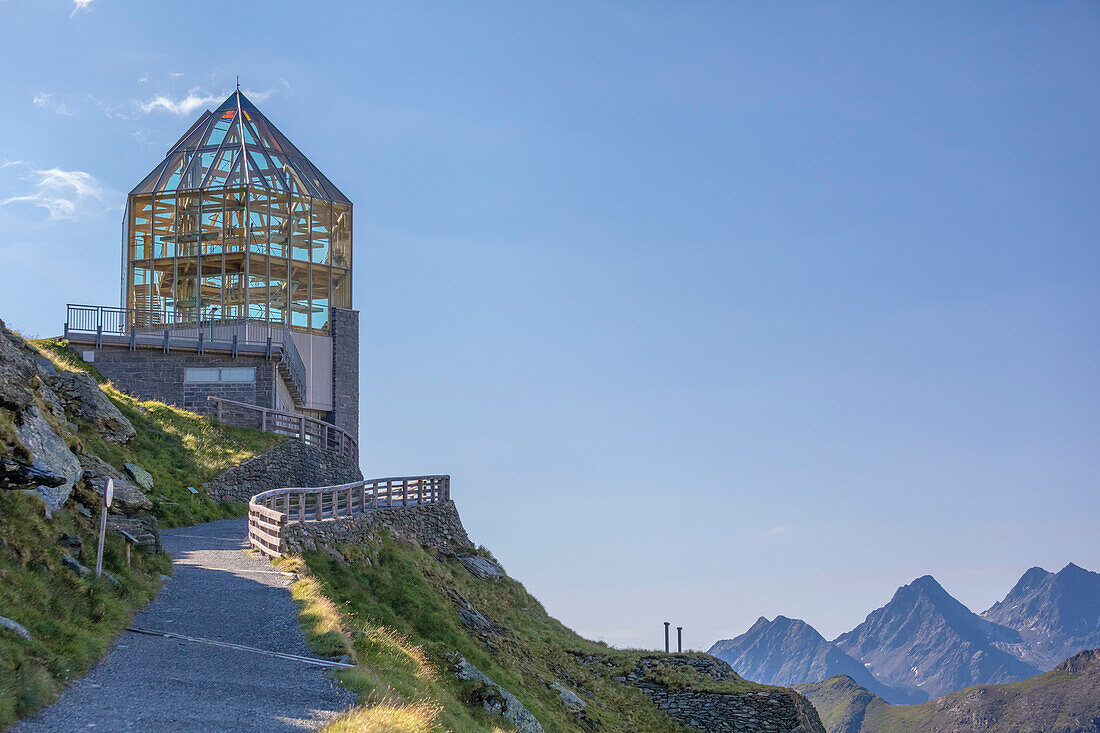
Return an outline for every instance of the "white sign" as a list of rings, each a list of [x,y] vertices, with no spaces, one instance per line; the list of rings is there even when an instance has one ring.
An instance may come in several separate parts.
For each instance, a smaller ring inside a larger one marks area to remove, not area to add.
[[[113,496],[113,478],[108,478],[106,484],[104,496],[104,504],[106,507],[110,507],[112,502]]]

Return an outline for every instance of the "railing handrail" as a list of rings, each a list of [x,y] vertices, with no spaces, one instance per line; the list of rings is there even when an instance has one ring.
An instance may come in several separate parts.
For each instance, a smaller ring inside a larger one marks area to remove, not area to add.
[[[303,401],[306,397],[306,368],[292,335],[288,324],[284,324],[282,342],[283,346],[281,359],[286,363],[291,379],[302,395]]]
[[[323,448],[345,456],[354,462],[358,463],[358,447],[356,438],[339,426],[310,416],[277,410],[211,395],[206,399],[214,405],[214,416],[221,422],[225,417],[225,406],[259,413],[259,429],[264,432],[269,432],[298,438],[308,445],[313,445],[319,441]],[[291,427],[294,422],[297,426]]]
[[[313,522],[365,514],[378,509],[399,506],[413,506],[450,501],[450,475],[427,475],[422,476],[376,478],[332,486],[272,489],[253,496],[249,501],[248,524],[249,541],[252,546],[274,557],[281,555],[284,548],[283,528],[289,523]]]
[[[282,321],[272,321],[241,316],[230,317],[205,313],[197,309],[164,308],[156,310],[85,304],[67,304],[66,332],[87,334],[112,333],[124,335],[129,333],[131,329],[142,332],[160,332],[164,330],[249,326],[242,333],[237,334],[239,343],[265,345],[270,337],[272,344],[281,346],[289,336],[289,325]]]

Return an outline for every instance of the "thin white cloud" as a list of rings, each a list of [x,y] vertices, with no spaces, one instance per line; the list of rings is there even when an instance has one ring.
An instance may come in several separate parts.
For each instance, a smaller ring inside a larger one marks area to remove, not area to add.
[[[78,11],[88,9],[93,0],[74,0],[74,6],[73,10],[70,15],[70,18],[74,16]]]
[[[67,106],[55,99],[53,93],[40,92],[33,97],[33,103],[36,107],[49,110],[61,115],[70,116],[74,114]]]
[[[770,529],[765,532],[765,537],[773,537],[781,534],[786,531],[786,527],[782,525],[776,525]]]
[[[146,74],[141,77],[137,79],[138,83],[147,83],[148,81],[148,74]]]
[[[169,78],[173,78],[173,79],[182,77],[184,75],[183,72],[171,72],[168,74]]]
[[[47,210],[50,220],[75,219],[102,206],[113,193],[90,174],[83,171],[68,171],[57,168],[37,169],[22,161],[4,161],[0,169],[15,165],[28,168],[28,173],[18,180],[33,182],[34,191],[16,194],[0,200],[0,206],[24,204]]]
[[[157,111],[164,111],[179,115],[187,115],[199,108],[221,102],[223,97],[203,93],[196,89],[192,89],[185,97],[176,99],[165,95],[159,95],[145,103],[138,103],[139,108],[146,113]]]

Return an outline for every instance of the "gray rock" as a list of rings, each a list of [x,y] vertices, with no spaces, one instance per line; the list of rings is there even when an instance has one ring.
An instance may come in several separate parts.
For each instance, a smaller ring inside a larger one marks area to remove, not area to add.
[[[36,406],[31,405],[22,413],[20,424],[15,427],[20,441],[31,457],[34,468],[56,477],[65,478],[62,483],[52,486],[47,483],[40,484],[33,490],[41,498],[49,510],[59,508],[71,495],[75,482],[83,473],[80,463],[70,450],[66,442],[56,434]]]
[[[52,376],[55,376],[59,373],[53,363],[48,359],[40,355],[35,355],[32,358],[37,368],[39,375],[45,378]]]
[[[31,351],[19,337],[7,330],[2,320],[0,323],[0,405],[15,412],[21,411],[33,402],[34,395],[30,383],[31,378],[37,375],[37,369],[34,363]]]
[[[89,423],[109,441],[125,443],[135,435],[136,431],[130,423],[106,396],[92,377],[84,372],[64,372],[50,378],[50,384],[65,404],[67,411]]]
[[[38,486],[56,487],[66,482],[66,478],[36,467],[30,462],[14,458],[1,458],[0,463],[0,489],[15,490],[36,490]]]
[[[117,470],[105,462],[94,456],[87,454],[80,454],[78,459],[83,469],[83,478],[87,485],[102,494],[108,477],[114,480],[114,496],[112,504],[112,511],[129,514],[152,509],[152,503],[144,493]],[[124,464],[128,467],[133,464]]]
[[[127,462],[123,464],[125,469],[129,475],[143,490],[148,491],[152,490],[154,486],[154,481],[152,475],[143,468],[135,464]]]
[[[449,655],[454,666],[455,675],[459,680],[481,682],[486,688],[486,694],[482,703],[484,710],[499,715],[516,727],[518,733],[543,733],[543,728],[536,718],[531,714],[515,696],[483,674],[473,665],[460,655],[453,654]]]
[[[549,687],[558,692],[561,700],[567,709],[574,714],[579,714],[583,713],[586,707],[586,703],[577,695],[570,690],[557,683],[551,683]]]
[[[62,558],[62,563],[73,571],[82,576],[87,576],[92,574],[92,571],[88,568],[82,565],[74,558],[70,555],[64,555]]]
[[[125,532],[137,540],[137,549],[151,553],[160,551],[162,546],[158,520],[155,516],[147,512],[143,512],[130,516],[123,516],[115,514],[109,514],[107,522],[107,529],[114,532]]]
[[[505,577],[504,571],[499,565],[488,559],[477,555],[460,555],[458,558],[464,567],[474,576],[483,579],[496,579]]]
[[[31,634],[29,632],[24,626],[8,618],[0,616],[0,627],[7,629],[29,642],[32,640]]]

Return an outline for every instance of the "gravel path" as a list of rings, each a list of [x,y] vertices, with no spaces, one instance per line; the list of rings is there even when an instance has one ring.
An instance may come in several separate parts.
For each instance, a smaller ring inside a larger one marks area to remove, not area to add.
[[[182,731],[293,731],[316,729],[355,702],[354,695],[330,680],[329,669],[257,653],[124,631],[114,643],[106,658],[64,691],[58,702],[12,728],[21,733],[103,730]],[[132,626],[312,657],[297,624],[297,610],[288,594],[291,578],[275,572],[269,562],[245,555],[246,519],[234,519],[163,531],[164,545],[173,558],[173,579],[167,582],[157,598],[133,618]]]

